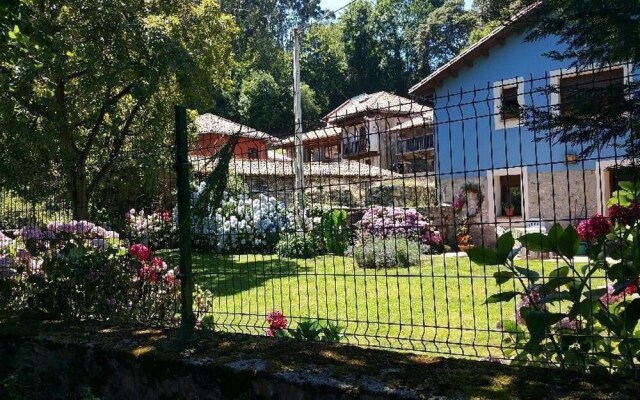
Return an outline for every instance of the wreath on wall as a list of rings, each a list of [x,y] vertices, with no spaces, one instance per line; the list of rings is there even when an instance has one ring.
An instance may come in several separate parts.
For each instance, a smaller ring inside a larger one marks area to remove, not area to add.
[[[484,200],[484,196],[482,192],[479,184],[473,183],[465,183],[459,190],[454,202],[453,206],[456,212],[460,212],[468,203],[469,195],[471,194],[475,194],[476,200],[476,212],[471,215],[468,214],[469,217],[476,215],[477,211],[481,210]],[[468,212],[469,207],[467,207]]]

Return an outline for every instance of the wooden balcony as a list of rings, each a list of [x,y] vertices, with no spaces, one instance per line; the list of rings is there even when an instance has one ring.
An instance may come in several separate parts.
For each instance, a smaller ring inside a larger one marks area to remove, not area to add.
[[[417,136],[398,140],[397,145],[397,155],[403,158],[413,158],[422,157],[429,153],[432,153],[434,149],[434,135],[424,135],[422,136]]]
[[[377,151],[371,148],[370,142],[367,137],[366,139],[360,139],[343,143],[342,152],[344,158],[354,159],[366,157],[374,155],[378,153]]]

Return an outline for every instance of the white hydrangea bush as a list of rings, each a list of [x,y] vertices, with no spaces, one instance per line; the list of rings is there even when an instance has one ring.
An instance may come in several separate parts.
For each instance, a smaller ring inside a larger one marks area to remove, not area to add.
[[[232,196],[224,192],[221,207],[215,209],[211,208],[207,209],[207,215],[194,215],[193,224],[193,229],[199,243],[214,247],[218,251],[223,253],[248,252],[273,252],[281,234],[286,232],[293,228],[294,217],[287,212],[285,205],[272,196],[261,194],[253,196],[243,194]],[[195,204],[206,186],[204,182],[198,186],[192,198]]]

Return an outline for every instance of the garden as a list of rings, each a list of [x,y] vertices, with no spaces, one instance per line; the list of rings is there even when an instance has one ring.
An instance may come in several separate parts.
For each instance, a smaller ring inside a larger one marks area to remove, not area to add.
[[[517,244],[509,232],[498,239],[496,248],[469,247],[468,257],[447,251],[439,229],[414,208],[370,206],[357,222],[350,224],[347,211],[321,206],[307,208],[303,216],[270,195],[249,193],[239,179],[233,179],[232,190],[223,192],[218,203],[209,203],[206,182],[194,185],[192,239],[195,283],[194,306],[197,328],[310,340],[330,341],[442,353],[536,365],[549,365],[585,370],[634,368],[640,351],[636,330],[640,314],[638,255],[638,193],[632,184],[624,181],[610,202],[609,218],[596,215],[579,223],[577,227],[556,225],[547,233],[526,234],[517,240],[529,251],[554,253],[557,257],[536,261],[516,257]],[[165,326],[177,326],[180,322],[179,260],[176,211],[148,212],[132,209],[122,216],[121,233],[87,221],[53,222],[41,225],[32,224],[0,235],[0,299],[5,309],[55,317],[112,320],[124,319]],[[575,261],[582,243],[586,243],[590,261]],[[463,206],[468,200],[459,196],[455,209],[469,217]]]

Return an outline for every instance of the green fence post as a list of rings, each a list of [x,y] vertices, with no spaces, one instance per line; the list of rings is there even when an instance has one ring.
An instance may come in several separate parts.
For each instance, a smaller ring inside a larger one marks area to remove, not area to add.
[[[192,271],[191,232],[192,221],[191,208],[191,197],[189,180],[190,172],[190,164],[188,158],[188,147],[187,114],[185,106],[175,106],[176,148],[176,162],[175,166],[177,178],[178,218],[179,252],[180,257],[179,266],[180,270],[179,277],[181,284],[181,339],[186,342],[192,334],[196,319],[193,310],[193,299],[194,283]]]

